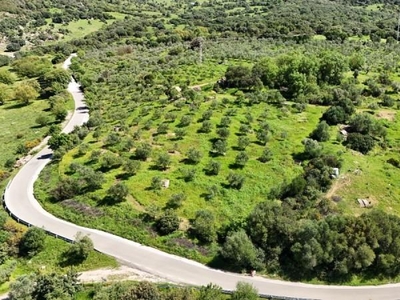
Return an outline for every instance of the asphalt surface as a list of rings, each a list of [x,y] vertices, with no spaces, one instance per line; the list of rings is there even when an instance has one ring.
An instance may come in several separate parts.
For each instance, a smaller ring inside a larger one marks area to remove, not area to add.
[[[211,269],[199,263],[160,251],[102,231],[79,226],[54,217],[43,209],[34,197],[33,192],[33,185],[39,174],[46,164],[50,162],[52,151],[46,147],[25,164],[9,184],[4,195],[5,205],[14,217],[32,225],[43,228],[49,232],[68,239],[73,240],[78,232],[89,235],[98,251],[105,253],[140,269],[147,272],[177,283],[196,285],[205,285],[211,282],[220,286],[225,290],[234,290],[238,281],[243,281],[253,284],[261,294],[288,297],[310,299],[400,299],[400,284],[373,286],[356,287],[315,285],[266,279],[256,276],[252,277]],[[73,130],[74,126],[81,125],[88,120],[89,115],[84,103],[82,94],[77,83],[72,78],[68,90],[74,96],[76,110],[63,131],[67,133]],[[71,56],[64,64],[65,68],[69,67]]]

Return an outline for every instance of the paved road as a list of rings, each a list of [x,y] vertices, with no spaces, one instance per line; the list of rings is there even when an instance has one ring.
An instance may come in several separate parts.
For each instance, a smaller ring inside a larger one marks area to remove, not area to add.
[[[33,185],[40,172],[50,160],[51,150],[46,147],[35,156],[25,165],[21,169],[9,184],[5,192],[5,203],[9,210],[16,217],[35,226],[42,227],[48,231],[72,240],[78,232],[89,235],[93,241],[95,248],[99,251],[119,259],[147,272],[161,277],[173,282],[197,285],[204,285],[212,282],[228,290],[233,290],[238,281],[244,281],[252,284],[263,294],[298,298],[317,299],[400,299],[400,284],[377,286],[355,287],[331,286],[320,286],[266,279],[259,277],[249,277],[208,268],[198,263],[154,249],[114,235],[97,230],[81,227],[56,218],[44,210],[33,196]],[[79,85],[72,79],[68,89],[72,93],[76,106],[75,112],[63,131],[70,132],[74,126],[83,124],[88,118],[88,112],[84,108],[83,96],[79,89]],[[68,67],[71,58],[63,66]]]

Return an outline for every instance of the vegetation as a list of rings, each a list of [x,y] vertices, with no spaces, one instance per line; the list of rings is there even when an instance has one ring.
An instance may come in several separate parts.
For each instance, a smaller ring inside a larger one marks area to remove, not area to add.
[[[398,162],[400,120],[397,115],[399,107],[399,51],[396,40],[395,3],[388,1],[337,1],[310,3],[289,0],[284,3],[226,2],[205,1],[190,3],[161,2],[131,3],[95,1],[72,2],[48,1],[49,11],[41,1],[32,1],[31,5],[7,2],[0,7],[9,13],[0,23],[9,51],[35,45],[30,52],[23,51],[13,59],[0,58],[0,98],[6,109],[10,102],[21,112],[45,100],[49,109],[34,118],[38,126],[53,133],[48,145],[54,150],[54,163],[45,169],[36,186],[36,193],[45,208],[58,216],[82,225],[87,225],[216,266],[238,271],[255,269],[289,279],[347,282],[357,279],[398,280],[396,235],[400,221]],[[53,67],[74,50],[79,54],[70,67],[73,75],[82,85],[91,116],[87,124],[68,135],[60,133],[51,126],[65,118],[67,110],[65,87],[70,74]],[[96,33],[68,35],[74,25],[83,24],[96,26]],[[34,143],[21,142],[13,150],[19,155],[26,154]],[[7,177],[15,156],[4,157],[5,169],[3,177]],[[81,253],[91,243],[75,243],[70,253]],[[242,297],[240,289],[251,295],[251,287],[241,286],[231,298]],[[368,211],[358,205],[357,199],[366,199],[372,208]],[[143,286],[143,290],[154,296],[158,293],[153,287]],[[98,21],[109,25],[100,28]]]

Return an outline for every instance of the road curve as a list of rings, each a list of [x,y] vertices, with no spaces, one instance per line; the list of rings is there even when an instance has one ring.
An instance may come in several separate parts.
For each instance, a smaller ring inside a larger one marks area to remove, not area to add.
[[[259,277],[252,277],[211,269],[199,263],[160,251],[102,231],[78,226],[55,217],[43,209],[33,195],[33,185],[39,174],[46,164],[50,162],[52,152],[47,146],[24,165],[8,185],[4,194],[4,203],[8,211],[17,219],[29,224],[43,228],[49,232],[72,241],[78,232],[89,235],[98,251],[109,255],[145,271],[177,283],[196,285],[205,285],[212,282],[227,290],[234,290],[238,281],[243,281],[253,284],[261,294],[285,297],[312,299],[400,299],[400,284],[392,284],[377,286],[349,287],[345,286],[331,286],[315,285],[266,279]],[[75,101],[75,111],[63,131],[67,133],[72,131],[74,126],[81,125],[88,120],[89,115],[84,103],[84,98],[77,83],[72,78],[68,88]],[[72,55],[64,64],[64,68],[68,68],[71,62]]]

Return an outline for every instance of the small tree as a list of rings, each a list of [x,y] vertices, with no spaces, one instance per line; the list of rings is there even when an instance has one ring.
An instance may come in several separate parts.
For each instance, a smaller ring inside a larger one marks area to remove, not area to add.
[[[265,145],[269,140],[269,138],[268,131],[264,129],[261,129],[256,132],[256,136],[260,144]]]
[[[220,163],[216,161],[210,161],[207,165],[205,169],[206,169],[206,173],[209,175],[218,175],[219,172],[221,167],[221,163]]]
[[[202,153],[198,150],[195,148],[190,148],[188,151],[187,155],[187,159],[190,163],[194,164],[198,164],[201,160],[202,156]]]
[[[22,238],[20,242],[20,253],[23,255],[31,257],[35,255],[44,249],[46,234],[44,230],[37,227],[31,227],[27,231]]]
[[[182,204],[186,199],[187,198],[185,194],[183,193],[179,193],[177,194],[173,194],[168,201],[168,207],[175,208],[177,208],[181,206]]]
[[[192,228],[193,232],[197,238],[201,241],[205,243],[209,243],[213,242],[216,238],[216,234],[215,219],[214,215],[209,211],[205,210],[200,210],[196,212],[196,216],[192,224]]]
[[[234,266],[239,269],[261,269],[263,264],[263,254],[260,250],[255,247],[246,233],[243,229],[238,230],[240,231],[230,233],[227,238],[221,250],[221,255],[227,260]]]
[[[185,130],[181,128],[176,128],[174,131],[175,134],[175,138],[179,140],[182,140],[186,134],[186,130]]]
[[[115,154],[110,152],[105,152],[101,157],[101,167],[108,170],[114,168],[118,168],[122,163],[122,161],[120,157]]]
[[[308,158],[314,158],[320,156],[322,151],[322,146],[315,140],[306,138],[302,142],[305,148],[304,153]]]
[[[218,128],[216,131],[220,138],[224,140],[225,140],[229,137],[230,133],[230,132],[229,128],[225,127],[221,127],[223,128]]]
[[[94,248],[92,240],[87,236],[83,236],[82,233],[79,232],[76,236],[73,244],[71,244],[65,255],[70,263],[74,264],[84,262],[82,261],[86,260],[90,253]]]
[[[245,178],[244,176],[240,174],[231,173],[227,176],[226,180],[227,179],[229,187],[240,190],[244,184]]]
[[[225,116],[221,118],[221,121],[219,125],[221,127],[229,127],[231,123],[231,120],[229,116]]]
[[[169,127],[167,123],[161,123],[157,128],[157,134],[166,134],[168,131],[168,127]]]
[[[203,121],[208,120],[210,120],[211,117],[213,113],[214,112],[210,109],[206,110],[202,115],[202,119]]]
[[[152,149],[151,145],[146,143],[139,144],[135,151],[135,156],[136,158],[144,161],[151,155]]]
[[[265,148],[262,153],[260,157],[259,156],[259,161],[263,162],[264,163],[265,163],[271,160],[273,155],[271,150],[269,148]]]
[[[258,300],[259,296],[258,292],[256,288],[250,284],[245,282],[238,282],[236,286],[236,291],[234,291],[231,297],[231,300]]]
[[[211,122],[207,120],[206,120],[202,122],[202,126],[200,127],[199,132],[204,133],[210,133],[212,130],[213,126]]]
[[[36,123],[41,127],[46,126],[50,120],[50,118],[46,115],[42,114],[38,116],[35,120]]]
[[[225,154],[227,150],[227,144],[226,140],[222,140],[218,139],[213,145],[213,149],[212,147],[213,152],[217,154],[218,155],[225,155]]]
[[[15,90],[15,98],[22,103],[26,105],[30,103],[31,101],[36,99],[39,95],[39,94],[33,86],[29,84],[20,84]]]
[[[238,153],[235,159],[235,165],[241,168],[243,168],[246,164],[249,158],[246,152],[242,151]]]
[[[246,136],[240,136],[238,139],[238,149],[243,150],[247,149],[246,148],[250,143],[250,139]]]
[[[202,286],[199,291],[199,295],[198,299],[205,300],[221,300],[225,299],[225,298],[222,292],[222,288],[218,286],[211,283],[206,286]]]
[[[192,121],[192,117],[188,115],[186,115],[182,116],[182,117],[179,124],[180,127],[184,127],[189,126]]]
[[[171,163],[171,159],[168,153],[161,153],[157,158],[156,162],[156,166],[160,169],[165,170],[169,167]]]
[[[123,169],[127,175],[132,176],[137,174],[137,173],[140,169],[141,165],[139,161],[136,161],[128,160],[124,163],[123,168]]]
[[[321,121],[318,125],[316,129],[311,133],[310,137],[315,140],[320,142],[324,142],[329,140],[330,136],[329,131],[329,125],[325,122],[327,121]]]
[[[161,190],[162,185],[162,181],[160,177],[156,176],[152,178],[151,184],[151,188],[152,190],[157,191]]]
[[[169,234],[179,229],[180,220],[178,216],[173,210],[169,209],[167,209],[161,217],[157,220],[156,225],[157,230],[162,234],[165,235]]]
[[[128,187],[123,183],[120,182],[115,184],[108,189],[107,194],[114,202],[122,202],[125,200],[129,193]]]

